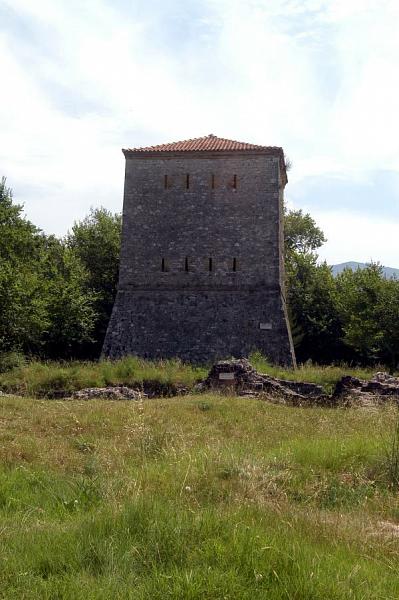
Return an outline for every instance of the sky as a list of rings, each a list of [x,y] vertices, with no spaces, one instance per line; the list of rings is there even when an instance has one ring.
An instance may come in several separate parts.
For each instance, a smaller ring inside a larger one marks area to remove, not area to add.
[[[377,261],[386,266],[399,267],[399,1],[391,0],[0,0],[0,176],[5,175],[17,202],[24,205],[27,217],[47,232],[63,235],[93,207],[103,206],[118,213],[122,208],[124,161],[120,148],[144,146],[213,134],[242,141],[283,147],[292,164],[285,196],[289,207],[310,212],[328,239],[319,256],[331,264],[352,260],[362,262]]]

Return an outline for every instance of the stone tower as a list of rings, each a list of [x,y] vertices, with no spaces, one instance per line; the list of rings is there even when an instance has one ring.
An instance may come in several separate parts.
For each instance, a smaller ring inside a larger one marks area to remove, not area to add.
[[[129,354],[150,358],[179,357],[186,361],[201,362],[230,357],[244,357],[254,350],[259,350],[275,363],[293,365],[295,360],[285,305],[283,250],[283,191],[287,180],[283,149],[238,142],[210,136],[150,147],[123,150],[126,160],[121,258],[118,290],[103,349],[104,357],[116,358]]]

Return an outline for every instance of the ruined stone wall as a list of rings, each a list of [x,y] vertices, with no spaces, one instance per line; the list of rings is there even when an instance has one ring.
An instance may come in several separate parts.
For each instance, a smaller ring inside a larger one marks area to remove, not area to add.
[[[179,356],[187,360],[201,361],[230,356],[246,356],[251,350],[259,349],[275,361],[290,364],[293,358],[282,293],[281,203],[282,187],[278,155],[233,153],[218,154],[193,153],[126,157],[126,171],[119,290],[104,346],[104,355],[115,357],[130,353],[148,357],[164,357]]]

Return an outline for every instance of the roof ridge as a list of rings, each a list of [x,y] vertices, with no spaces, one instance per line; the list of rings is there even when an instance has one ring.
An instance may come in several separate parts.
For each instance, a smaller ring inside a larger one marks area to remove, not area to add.
[[[282,148],[275,146],[267,146],[234,140],[227,138],[221,138],[214,134],[207,134],[209,135],[194,138],[149,146],[124,149],[123,151],[128,153],[133,152],[177,152],[181,151],[185,152],[196,151],[254,151],[258,150],[271,151],[277,151],[282,152]]]

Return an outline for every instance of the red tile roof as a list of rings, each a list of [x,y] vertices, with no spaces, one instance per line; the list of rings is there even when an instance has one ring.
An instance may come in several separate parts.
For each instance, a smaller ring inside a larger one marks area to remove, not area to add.
[[[218,137],[212,134],[202,137],[181,141],[158,145],[139,148],[131,148],[123,150],[124,154],[137,153],[170,152],[180,152],[235,151],[243,151],[269,153],[282,153],[282,149],[278,147],[265,146],[241,142]]]

